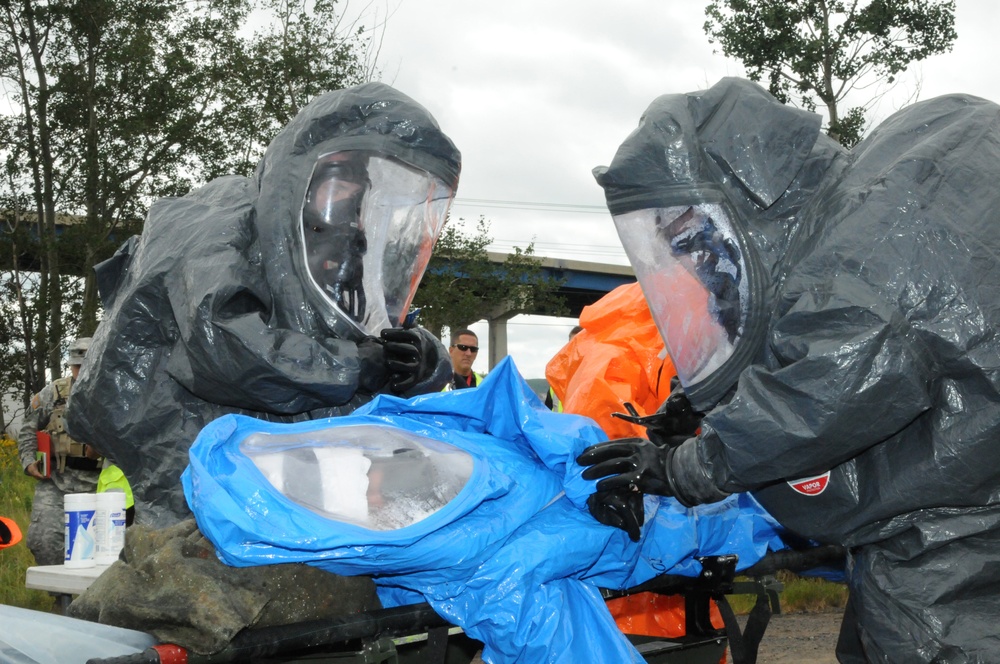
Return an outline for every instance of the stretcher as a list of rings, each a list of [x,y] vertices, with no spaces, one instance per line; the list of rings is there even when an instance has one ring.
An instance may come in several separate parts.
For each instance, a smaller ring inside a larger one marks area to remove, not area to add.
[[[224,650],[205,657],[171,644],[156,645],[138,653],[123,656],[88,660],[86,664],[218,664],[224,662],[252,662],[258,664],[279,664],[295,662],[353,664],[465,664],[475,661],[481,644],[465,636],[461,629],[440,618],[428,604],[421,603],[360,613],[333,620],[313,621],[277,627],[243,630]],[[777,594],[781,587],[773,575],[778,570],[800,571],[826,565],[842,565],[844,549],[832,545],[800,551],[773,552],[736,578],[736,556],[714,556],[699,559],[703,568],[699,577],[664,575],[624,591],[601,591],[607,601],[645,593],[682,598],[686,627],[684,635],[670,638],[628,633],[628,637],[649,664],[725,664],[727,647],[735,664],[755,664],[758,647],[771,614],[781,612]],[[756,603],[741,630],[725,596],[736,594],[756,595]]]

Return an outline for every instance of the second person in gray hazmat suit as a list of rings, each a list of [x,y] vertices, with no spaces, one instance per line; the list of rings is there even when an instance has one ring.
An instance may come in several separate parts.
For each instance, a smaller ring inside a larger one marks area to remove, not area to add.
[[[643,493],[672,495],[687,506],[717,501],[731,492],[751,491],[782,524],[805,538],[847,546],[850,597],[837,650],[841,662],[997,662],[1000,651],[1000,453],[1000,260],[1000,106],[972,96],[951,95],[911,105],[886,120],[850,152],[820,133],[820,117],[785,106],[748,80],[726,79],[706,91],[657,98],[608,166],[594,171],[694,412],[705,415],[674,435],[612,441],[592,447],[579,457],[586,479],[601,478],[589,505],[596,518],[640,536]]]
[[[105,312],[68,408],[68,425],[73,437],[93,442],[122,469],[134,489],[137,522],[162,528],[190,516],[178,479],[188,462],[187,451],[204,424],[227,413],[242,413],[272,421],[290,421],[346,414],[383,392],[406,396],[440,390],[450,376],[449,356],[438,340],[406,319],[410,305],[458,184],[461,155],[423,107],[387,85],[372,83],[319,95],[272,140],[253,178],[223,176],[181,198],[161,199],[152,205],[142,235],[130,240],[96,270]]]

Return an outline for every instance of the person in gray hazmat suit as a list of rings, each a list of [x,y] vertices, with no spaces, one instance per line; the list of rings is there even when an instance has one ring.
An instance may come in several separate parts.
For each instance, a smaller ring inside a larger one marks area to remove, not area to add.
[[[423,107],[385,84],[371,83],[323,94],[307,105],[271,142],[253,178],[225,175],[180,198],[159,199],[152,205],[141,236],[132,238],[96,270],[105,312],[69,404],[67,425],[75,438],[95,444],[123,470],[134,491],[137,523],[164,528],[190,516],[179,479],[188,462],[188,449],[206,423],[228,413],[241,413],[277,422],[345,415],[382,392],[405,396],[440,390],[451,375],[449,356],[438,339],[408,319],[408,310],[457,188],[461,154]]]
[[[807,539],[846,546],[849,600],[836,653],[841,662],[998,662],[1000,654],[1000,360],[1000,106],[973,96],[950,95],[914,104],[891,116],[850,152],[820,133],[820,117],[779,103],[748,80],[726,79],[705,91],[660,97],[654,101],[608,166],[594,171],[656,321],[696,417],[685,430],[664,426],[646,439],[623,439],[592,446],[578,458],[588,479],[601,478],[588,506],[597,519],[640,535],[643,493],[673,496],[686,506],[715,502],[731,492],[750,491],[783,525]],[[662,415],[685,419],[682,407]]]

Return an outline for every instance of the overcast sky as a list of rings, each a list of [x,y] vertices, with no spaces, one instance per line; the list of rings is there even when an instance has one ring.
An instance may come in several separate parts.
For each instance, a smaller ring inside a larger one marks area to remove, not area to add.
[[[463,169],[452,216],[473,221],[484,215],[490,222],[496,251],[535,242],[536,254],[597,262],[627,263],[591,168],[608,164],[649,103],[659,95],[703,90],[725,76],[743,76],[743,66],[714,52],[703,31],[705,0],[504,0],[498,3],[469,0],[392,0],[379,58],[382,80],[414,98],[432,113],[463,154]],[[995,0],[957,0],[956,23],[958,38],[952,51],[913,66],[875,111],[876,123],[909,101],[919,91],[920,100],[952,92],[970,93],[1000,102],[1000,72],[997,68],[996,30],[1000,22],[1000,3]],[[518,316],[509,323],[509,351],[525,378],[543,377],[545,362],[560,348],[575,320]],[[482,348],[475,370],[487,370],[486,323],[475,326]]]

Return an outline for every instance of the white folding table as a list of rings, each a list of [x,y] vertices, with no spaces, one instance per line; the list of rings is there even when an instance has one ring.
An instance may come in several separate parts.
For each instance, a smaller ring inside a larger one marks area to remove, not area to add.
[[[63,565],[51,565],[28,567],[26,573],[26,588],[47,591],[56,595],[63,614],[71,601],[73,595],[79,595],[91,585],[109,566],[104,565],[86,568],[74,568]]]

